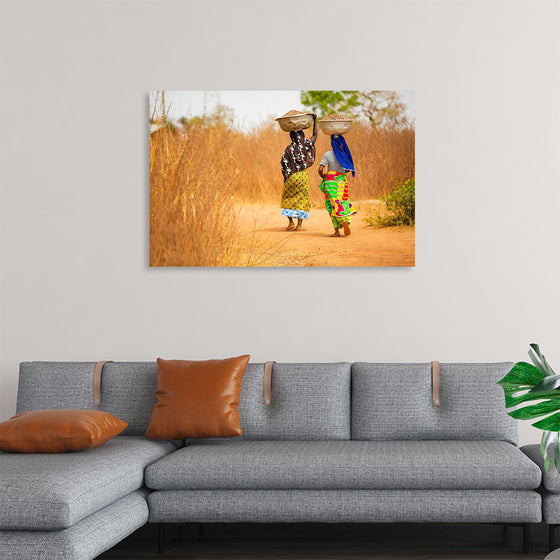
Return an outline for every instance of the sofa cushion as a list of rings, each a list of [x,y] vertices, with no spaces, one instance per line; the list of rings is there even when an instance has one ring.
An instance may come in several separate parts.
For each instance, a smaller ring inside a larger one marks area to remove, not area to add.
[[[539,444],[532,444],[521,447],[521,450],[541,469],[542,475],[543,486],[546,491],[552,494],[560,494],[560,474],[552,462],[547,472],[544,466],[544,458],[541,453]]]
[[[431,364],[389,364],[355,363],[352,367],[352,439],[365,440],[429,440],[434,439],[501,440],[516,444],[518,439],[517,422],[505,413],[503,390],[496,383],[513,367],[512,363],[477,363],[460,364],[442,363],[440,369],[440,406],[432,406]]]
[[[149,521],[153,523],[222,522],[274,523],[315,522],[329,523],[356,522],[364,523],[411,522],[538,523],[542,520],[540,494],[531,490],[287,490],[184,490],[180,491],[157,491],[148,495]],[[411,553],[410,558],[424,558],[428,556]],[[474,558],[470,553],[461,558]],[[439,557],[435,554],[429,558]]]
[[[12,560],[90,560],[96,558],[105,551],[113,547],[148,521],[148,507],[146,501],[146,490],[137,490],[103,508],[68,528],[51,531],[27,530],[16,530],[0,531],[0,558]]]
[[[41,409],[57,409],[93,408],[93,375],[95,363],[89,362],[22,362],[20,366],[17,399],[17,413]]]
[[[152,440],[142,437],[118,436],[97,448],[77,453],[45,454],[22,454],[0,453],[0,529],[26,529],[51,530],[68,528],[80,520],[143,486],[144,468],[177,448],[172,442]]]
[[[272,370],[272,399],[271,406],[263,406],[264,364],[249,364],[243,377],[239,409],[240,420],[243,433],[240,439],[259,440],[341,440],[350,438],[350,381],[351,369],[349,363],[316,363],[288,364],[274,363]]]
[[[201,361],[157,359],[157,380],[156,397],[158,401],[153,407],[150,423],[145,435],[152,438],[177,439],[185,438],[232,437],[241,435],[238,407],[240,398],[241,381],[251,356],[247,354],[237,357]]]
[[[203,489],[474,489],[533,489],[539,486],[541,479],[540,469],[517,448],[505,442],[491,441],[307,441],[222,441],[189,445],[153,463],[146,469],[146,485],[150,488],[160,490]]]
[[[57,453],[73,451],[80,451],[97,447],[101,445],[124,430],[127,424],[109,413],[96,410],[72,409],[51,409],[32,411],[21,413],[0,424],[0,450],[9,452],[32,453]]]
[[[551,524],[560,524],[560,494],[555,494],[544,492],[542,496],[543,510],[543,519],[546,523]]]
[[[93,375],[95,362],[51,362],[37,361],[20,363],[17,405],[17,413],[40,409],[81,408],[88,409],[95,408],[111,413],[128,424],[122,435],[144,435],[148,425],[153,406],[156,401],[155,395],[156,383],[156,362],[110,362],[105,364],[102,371],[101,398],[101,406],[93,406]]]
[[[156,388],[157,370],[156,362],[117,362],[107,363],[103,366],[100,409],[111,413],[129,424],[122,435],[140,436],[144,435],[149,423],[153,406],[156,401],[155,392]]]

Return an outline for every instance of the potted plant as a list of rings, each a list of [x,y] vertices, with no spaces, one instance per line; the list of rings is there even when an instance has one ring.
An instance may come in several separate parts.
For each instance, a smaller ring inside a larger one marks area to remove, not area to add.
[[[531,425],[543,431],[541,442],[541,453],[545,459],[545,470],[548,470],[552,460],[556,468],[560,473],[560,375],[555,374],[537,344],[530,344],[529,357],[533,363],[521,362],[516,363],[503,379],[497,383],[503,387],[505,395],[505,405],[508,415],[519,420],[540,419]]]

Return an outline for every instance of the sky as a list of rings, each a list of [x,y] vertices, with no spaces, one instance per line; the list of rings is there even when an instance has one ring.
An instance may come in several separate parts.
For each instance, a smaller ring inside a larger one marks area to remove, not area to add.
[[[184,116],[188,118],[210,112],[219,104],[225,105],[233,109],[235,124],[239,129],[246,131],[268,119],[272,120],[292,109],[303,109],[300,103],[300,91],[234,91],[230,90],[214,91],[177,91],[165,90],[165,103],[169,119],[176,120]],[[399,91],[402,100],[407,106],[407,113],[410,120],[414,120],[414,91]],[[153,107],[156,91],[150,93],[150,116],[153,112]]]

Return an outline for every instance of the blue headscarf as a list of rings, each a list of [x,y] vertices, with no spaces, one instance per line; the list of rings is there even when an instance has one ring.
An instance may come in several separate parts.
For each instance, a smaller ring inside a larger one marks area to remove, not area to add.
[[[348,171],[352,171],[353,178],[355,175],[355,169],[351,153],[345,140],[342,135],[331,135],[331,145],[333,149],[335,155],[338,161],[343,168]]]

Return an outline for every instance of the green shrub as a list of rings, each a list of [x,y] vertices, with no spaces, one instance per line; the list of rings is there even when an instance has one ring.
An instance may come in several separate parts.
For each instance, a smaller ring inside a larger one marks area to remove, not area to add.
[[[397,184],[393,191],[381,200],[386,204],[386,213],[376,212],[374,216],[369,216],[365,219],[369,225],[380,227],[385,227],[407,225],[415,225],[415,178],[410,178],[404,182]]]

